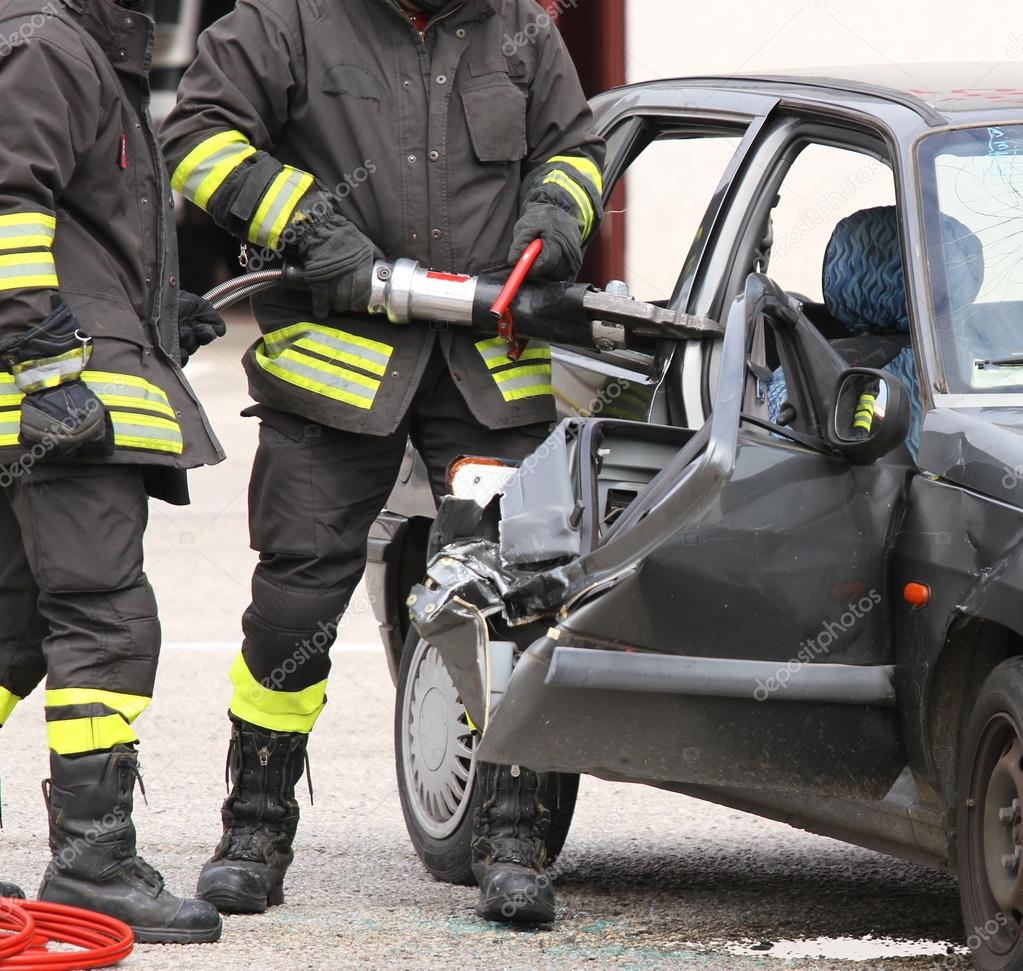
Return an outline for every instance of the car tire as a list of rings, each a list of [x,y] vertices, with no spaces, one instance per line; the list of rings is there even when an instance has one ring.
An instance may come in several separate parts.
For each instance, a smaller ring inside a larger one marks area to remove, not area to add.
[[[398,676],[395,712],[395,756],[399,797],[408,832],[416,852],[429,872],[440,881],[467,886],[476,883],[471,868],[471,844],[474,818],[481,796],[475,781],[475,751],[477,737],[469,727],[467,716],[438,651],[420,638],[413,628],[405,642]],[[551,808],[551,823],[547,840],[548,865],[553,864],[563,847],[571,825],[579,786],[578,774],[548,773],[545,800]]]
[[[962,744],[957,811],[957,830],[959,890],[966,938],[977,971],[1015,971],[1023,967],[1023,895],[1018,888],[1023,888],[1023,822],[1020,815],[1023,804],[1023,658],[1013,658],[997,666],[985,680],[976,699]]]

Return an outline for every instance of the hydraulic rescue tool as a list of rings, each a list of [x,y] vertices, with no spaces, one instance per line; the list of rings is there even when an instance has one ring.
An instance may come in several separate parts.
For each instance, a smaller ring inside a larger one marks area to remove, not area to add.
[[[374,263],[369,313],[384,315],[395,325],[415,321],[441,322],[507,338],[510,356],[516,360],[529,338],[603,351],[641,348],[661,339],[681,340],[719,337],[724,328],[716,321],[633,299],[624,283],[615,280],[603,291],[584,283],[523,282],[542,245],[538,239],[527,248],[507,280],[427,269],[410,259]],[[256,293],[279,286],[300,288],[303,284],[301,271],[288,266],[281,270],[266,270],[248,274],[216,287],[205,296],[219,311]]]

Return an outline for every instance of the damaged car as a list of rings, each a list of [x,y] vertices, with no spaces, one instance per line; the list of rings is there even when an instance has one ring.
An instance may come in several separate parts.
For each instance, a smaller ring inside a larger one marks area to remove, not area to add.
[[[536,453],[520,465],[467,455],[451,471],[452,494],[436,508],[410,453],[405,474],[371,539],[369,580],[397,688],[395,723],[398,782],[410,835],[425,865],[441,879],[467,883],[476,758],[549,771],[552,856],[567,835],[580,774],[668,789],[959,874],[964,924],[979,969],[1023,969],[1023,181],[1023,78],[1013,66],[994,67],[977,86],[978,67],[912,67],[811,74],[656,81],[618,89],[594,99],[596,125],[608,141],[607,199],[622,183],[637,199],[652,180],[678,201],[663,210],[661,250],[675,246],[672,280],[649,299],[722,323],[722,337],[655,341],[644,351],[557,349],[555,381],[565,415]],[[676,233],[673,212],[699,214]]]

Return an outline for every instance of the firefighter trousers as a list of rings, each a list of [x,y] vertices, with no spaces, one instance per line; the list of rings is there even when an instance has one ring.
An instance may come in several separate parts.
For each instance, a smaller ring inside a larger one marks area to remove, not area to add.
[[[160,645],[160,633],[155,597],[143,570],[143,536],[148,518],[148,498],[141,468],[130,466],[36,466],[31,469],[0,469],[0,722],[46,677],[45,708],[50,749],[62,756],[97,751],[138,741],[131,724],[151,701]]]
[[[521,460],[539,446],[549,430],[546,423],[500,430],[489,429],[473,418],[441,352],[435,349],[408,413],[393,435],[379,436],[344,432],[258,407],[251,412],[263,418],[250,487],[249,511],[252,546],[261,554],[252,582],[252,602],[243,617],[243,646],[232,667],[231,714],[268,730],[309,733],[325,703],[330,648],[364,570],[369,531],[395,485],[410,439],[425,462],[434,496],[445,494],[447,466],[460,455],[479,454]]]

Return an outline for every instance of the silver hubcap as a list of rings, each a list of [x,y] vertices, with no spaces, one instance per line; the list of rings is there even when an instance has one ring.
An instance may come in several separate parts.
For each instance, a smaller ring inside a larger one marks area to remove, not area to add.
[[[402,701],[401,723],[403,732],[402,761],[405,785],[412,811],[420,828],[434,839],[444,839],[452,835],[462,821],[470,801],[475,768],[475,739],[469,728],[465,709],[437,650],[421,639],[415,649]]]

